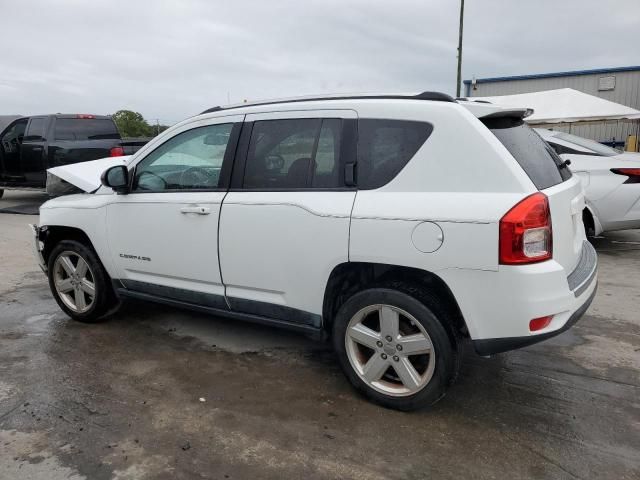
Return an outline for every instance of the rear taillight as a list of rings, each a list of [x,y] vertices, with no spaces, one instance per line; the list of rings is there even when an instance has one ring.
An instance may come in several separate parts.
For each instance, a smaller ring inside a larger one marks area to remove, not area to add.
[[[499,263],[507,265],[526,264],[544,261],[552,258],[552,241],[551,218],[547,196],[539,192],[524,199],[517,204],[502,217],[499,228]]]
[[[115,157],[124,156],[124,151],[122,147],[114,147],[110,149],[110,155],[111,157]]]
[[[76,115],[76,118],[81,119],[94,119],[95,117],[95,115],[87,114],[80,114]]]
[[[615,174],[627,176],[629,178],[623,183],[640,183],[640,168],[615,168],[610,170]]]

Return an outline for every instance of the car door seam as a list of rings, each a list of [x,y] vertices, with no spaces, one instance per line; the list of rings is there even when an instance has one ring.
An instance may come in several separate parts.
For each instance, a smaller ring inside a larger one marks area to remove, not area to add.
[[[354,210],[358,192],[357,189],[354,195],[350,212],[349,217],[348,231],[347,248],[347,262],[350,262],[351,240],[351,229],[353,217],[353,212]]]

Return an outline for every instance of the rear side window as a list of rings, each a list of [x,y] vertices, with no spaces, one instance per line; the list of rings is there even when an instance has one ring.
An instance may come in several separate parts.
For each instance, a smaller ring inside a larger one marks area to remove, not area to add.
[[[55,124],[55,136],[56,140],[88,140],[111,139],[120,139],[121,137],[112,119],[69,118],[57,118]]]
[[[433,126],[425,122],[374,119],[359,119],[358,124],[358,145],[357,178],[358,189],[371,189],[378,188],[388,183],[399,173],[425,142],[433,130]]]
[[[246,162],[243,188],[252,189],[287,189],[332,188],[339,187],[341,182],[339,163],[342,121],[338,119],[287,119],[259,121],[254,123]]]
[[[571,177],[571,172],[566,166],[562,166],[563,162],[554,150],[534,131],[521,119],[506,117],[483,119],[484,123],[513,156],[539,190],[548,188],[563,182]]]

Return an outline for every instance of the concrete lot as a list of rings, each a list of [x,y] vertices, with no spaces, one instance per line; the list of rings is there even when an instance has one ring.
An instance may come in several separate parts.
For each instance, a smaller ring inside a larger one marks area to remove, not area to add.
[[[319,479],[526,478],[640,478],[640,231],[615,233],[597,241],[600,261],[600,286],[597,298],[585,317],[573,329],[545,343],[486,359],[468,353],[459,379],[447,396],[431,410],[407,414],[377,408],[358,397],[343,378],[329,348],[294,335],[158,306],[132,303],[108,323],[87,326],[68,320],[52,299],[45,279],[31,255],[27,223],[38,221],[32,216],[0,215],[0,479],[45,479],[294,478]],[[8,192],[0,207],[37,201],[40,196]]]

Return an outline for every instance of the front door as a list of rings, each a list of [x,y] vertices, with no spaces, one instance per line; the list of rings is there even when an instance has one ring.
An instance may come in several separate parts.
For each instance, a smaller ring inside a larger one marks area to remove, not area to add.
[[[5,181],[15,182],[19,184],[24,180],[20,159],[21,146],[24,139],[28,119],[21,119],[15,121],[7,128],[3,131],[0,140],[1,145],[0,160],[0,178]]]
[[[44,162],[46,137],[48,124],[48,117],[32,117],[29,122],[26,131],[21,147],[21,168],[26,184],[31,186],[44,187],[46,179],[46,167]]]
[[[348,247],[350,215],[356,193],[355,189],[345,184],[345,164],[355,160],[355,137],[356,113],[348,110],[285,112],[247,115],[233,174],[232,187],[223,204],[220,225],[220,250],[222,275],[226,288],[227,299],[232,310],[314,327],[320,326],[325,286],[333,267],[348,260]]]
[[[185,125],[172,137],[145,155],[134,167],[131,194],[116,196],[114,202],[107,207],[107,221],[110,250],[121,282],[129,289],[182,301],[219,308],[226,308],[218,260],[218,224],[220,208],[228,187],[231,164],[244,116],[235,115],[213,119],[201,120]]]

